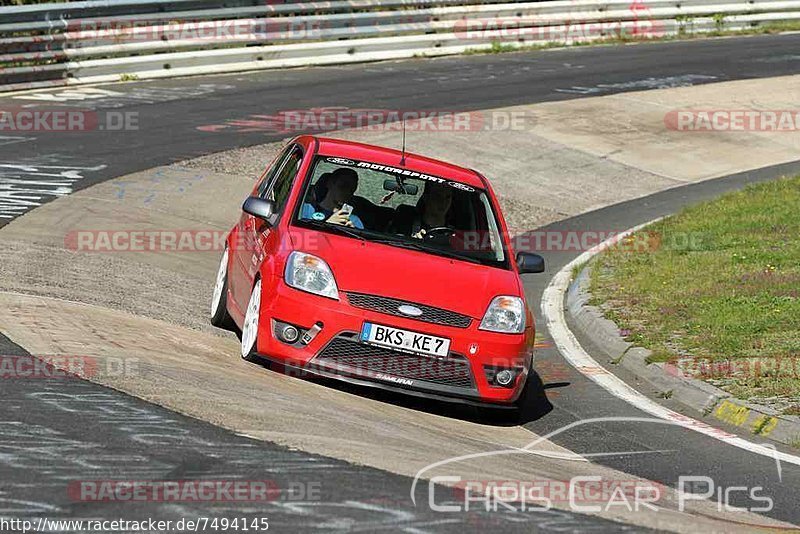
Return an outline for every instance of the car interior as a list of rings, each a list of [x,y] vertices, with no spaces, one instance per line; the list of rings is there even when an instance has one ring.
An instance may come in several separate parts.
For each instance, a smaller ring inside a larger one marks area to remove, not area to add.
[[[413,222],[418,214],[420,198],[417,201],[417,205],[401,204],[396,208],[381,206],[362,196],[356,194],[351,199],[350,203],[354,208],[353,212],[361,219],[367,229],[380,232],[390,232],[395,234],[410,235]],[[453,200],[447,215],[447,225],[455,230],[466,231],[483,229],[487,228],[487,222],[485,216],[478,220],[483,214],[483,209],[470,204],[477,202],[474,194],[455,189],[453,193]],[[312,186],[310,193],[317,202],[324,198],[327,193],[328,181],[333,173],[327,172],[322,174]]]

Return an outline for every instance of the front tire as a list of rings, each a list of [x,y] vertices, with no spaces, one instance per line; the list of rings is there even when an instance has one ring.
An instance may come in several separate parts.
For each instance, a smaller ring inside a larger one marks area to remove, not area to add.
[[[261,290],[261,280],[259,279],[255,284],[252,291],[242,326],[241,345],[241,356],[245,361],[252,362],[258,360],[257,349],[258,330],[260,314]]]
[[[211,300],[210,321],[213,326],[224,329],[231,330],[234,328],[234,323],[228,311],[227,306],[228,280],[227,274],[229,254],[227,246],[222,256],[218,270],[214,289]]]

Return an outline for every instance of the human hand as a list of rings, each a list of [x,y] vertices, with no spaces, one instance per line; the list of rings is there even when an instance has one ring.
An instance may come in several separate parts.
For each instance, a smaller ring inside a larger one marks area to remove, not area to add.
[[[349,212],[341,207],[340,209],[332,214],[326,221],[332,224],[343,225],[347,225],[349,222],[352,227],[349,217]]]

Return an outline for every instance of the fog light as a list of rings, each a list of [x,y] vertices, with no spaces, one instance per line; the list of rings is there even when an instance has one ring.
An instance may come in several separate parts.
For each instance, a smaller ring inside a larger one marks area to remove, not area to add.
[[[501,370],[496,374],[495,379],[498,384],[505,387],[510,385],[514,379],[515,374],[510,370]]]
[[[280,330],[280,336],[283,341],[287,343],[294,343],[298,339],[299,335],[299,331],[295,326],[291,325],[284,325]]]

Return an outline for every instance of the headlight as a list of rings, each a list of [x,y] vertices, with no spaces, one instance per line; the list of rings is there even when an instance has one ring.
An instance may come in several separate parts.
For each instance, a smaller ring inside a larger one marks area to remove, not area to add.
[[[505,333],[520,333],[524,332],[526,317],[523,300],[521,298],[512,296],[498,296],[493,299],[486,312],[482,320],[479,329],[484,330]]]
[[[295,251],[289,255],[285,270],[285,282],[290,286],[305,291],[326,297],[338,300],[338,289],[332,271],[324,260],[315,256],[301,252]]]

